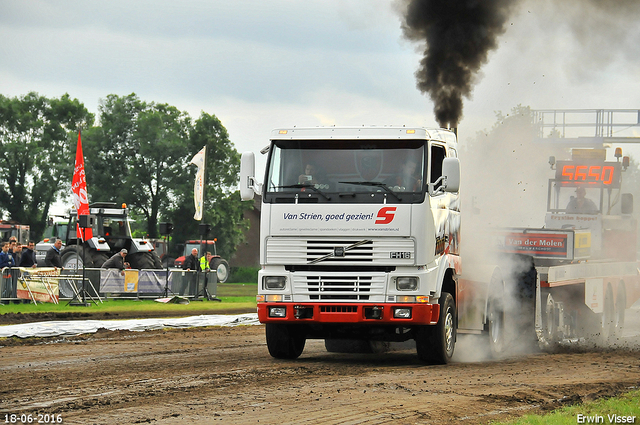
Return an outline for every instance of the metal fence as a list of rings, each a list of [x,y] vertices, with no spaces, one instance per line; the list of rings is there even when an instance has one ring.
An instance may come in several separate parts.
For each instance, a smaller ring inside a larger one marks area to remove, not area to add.
[[[30,268],[3,268],[0,280],[0,303],[20,301],[31,301],[54,302],[71,299],[84,289],[88,296],[98,298],[151,298],[168,297],[176,295],[189,298],[200,298],[215,297],[217,293],[217,275],[215,271],[205,272],[188,271],[179,269],[127,270],[122,274],[119,270],[87,268],[83,270],[73,271],[68,270],[56,271],[52,268]]]

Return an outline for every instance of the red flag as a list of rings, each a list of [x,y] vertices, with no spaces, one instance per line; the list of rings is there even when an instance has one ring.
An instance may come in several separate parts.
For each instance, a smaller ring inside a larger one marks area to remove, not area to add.
[[[81,140],[81,135],[79,131],[74,172],[72,182],[73,201],[78,215],[89,215],[90,213],[88,200],[84,162]],[[82,239],[83,241],[93,237],[92,229],[90,228],[85,229],[85,237],[83,237],[81,228],[77,224],[77,237]]]

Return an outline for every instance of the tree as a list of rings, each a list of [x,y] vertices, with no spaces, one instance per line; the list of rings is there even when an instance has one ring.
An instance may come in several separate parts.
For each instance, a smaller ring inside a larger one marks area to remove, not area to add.
[[[92,200],[98,200],[123,202],[143,215],[147,224],[147,232],[150,237],[158,237],[157,225],[160,212],[168,207],[177,180],[185,171],[187,161],[190,120],[189,115],[170,105],[143,102],[134,93],[125,97],[110,95],[100,106],[101,129],[91,132],[91,152],[96,160],[87,173],[94,185],[88,189]]]
[[[58,197],[63,190],[70,187],[78,128],[91,126],[95,117],[76,99],[71,99],[67,93],[58,99],[49,99],[32,92],[22,97],[8,98],[0,94],[0,178],[4,184],[0,186],[0,210],[11,219],[31,226],[32,237],[38,236],[43,232],[51,205]]]
[[[230,141],[227,131],[216,116],[202,112],[191,131],[189,144],[190,148],[187,158],[188,161],[205,146],[207,147],[204,211],[202,223],[210,224],[212,228],[209,237],[216,237],[218,254],[229,259],[236,247],[242,240],[247,225],[243,217],[243,212],[252,207],[252,202],[242,202],[236,189],[239,175],[240,155]],[[195,179],[196,166],[191,165],[186,180],[181,180],[181,190],[176,197],[171,212],[167,215],[174,224],[174,240],[179,242],[199,236],[198,221],[191,219],[195,212],[193,186]]]
[[[174,223],[173,240],[178,242],[199,237],[198,221],[191,218],[194,214],[193,189],[196,167],[188,165],[193,156],[206,145],[207,151],[204,222],[212,225],[211,236],[219,238],[218,252],[229,257],[243,237],[243,212],[252,203],[242,203],[234,188],[238,179],[240,156],[229,140],[228,133],[216,116],[204,113],[193,124],[189,115],[170,105],[143,102],[134,93],[127,96],[109,95],[100,105],[100,127],[93,128],[82,134],[86,143],[85,150],[88,190],[91,201],[106,201],[125,202],[132,210],[132,216],[142,216],[146,222],[147,235],[157,238],[160,216]]]

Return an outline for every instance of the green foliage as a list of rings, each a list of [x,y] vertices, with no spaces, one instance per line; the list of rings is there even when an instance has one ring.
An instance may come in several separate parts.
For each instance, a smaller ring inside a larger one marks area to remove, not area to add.
[[[609,420],[608,415],[629,416],[636,416],[634,423],[637,423],[640,417],[640,391],[636,390],[615,398],[605,399],[589,403],[575,405],[557,410],[549,414],[543,416],[537,415],[527,415],[513,421],[503,422],[499,422],[502,424],[519,425],[532,424],[551,425],[587,423],[587,419],[582,419],[582,422],[578,422],[578,415],[593,417],[590,423],[594,423],[596,416],[603,417],[599,423],[616,423]]]
[[[87,156],[98,160],[86,161],[87,177],[91,201],[107,201],[124,202],[143,217],[150,237],[157,237],[157,225],[160,212],[168,208],[175,186],[184,175],[188,151],[188,135],[191,125],[189,115],[165,104],[145,103],[134,94],[122,97],[110,95],[100,104],[100,116],[101,128],[96,128],[85,139]]]
[[[70,191],[78,129],[92,125],[94,118],[77,99],[71,99],[67,93],[60,98],[49,99],[32,92],[24,96],[11,98],[0,95],[0,179],[3,183],[0,187],[0,212],[12,219],[31,226],[32,237],[40,236],[44,230],[50,206],[64,189]]]
[[[240,161],[240,155],[229,140],[227,131],[216,116],[202,112],[190,133],[189,149],[186,155],[188,161],[206,145],[206,170],[203,220],[199,222],[193,219],[195,212],[193,187],[197,168],[190,164],[186,178],[175,182],[179,187],[174,194],[173,202],[167,214],[168,220],[174,223],[173,241],[178,244],[188,239],[200,239],[199,223],[207,223],[213,227],[207,239],[217,238],[217,253],[225,258],[230,258],[236,247],[242,240],[244,232],[248,225],[243,218],[243,212],[252,207],[252,202],[242,202],[238,192],[233,188],[237,183]]]
[[[258,271],[261,269],[258,267],[231,267],[231,272],[230,277],[228,283],[251,283],[258,282]]]
[[[243,221],[243,212],[252,206],[251,202],[242,202],[235,188],[239,172],[240,156],[229,139],[227,131],[218,118],[204,112],[194,123],[188,114],[170,105],[144,102],[134,93],[126,96],[108,95],[99,106],[99,126],[92,126],[94,118],[82,104],[66,95],[59,99],[49,99],[30,93],[24,97],[10,99],[0,95],[0,177],[4,184],[0,186],[0,214],[32,226],[33,236],[40,236],[44,229],[50,206],[61,192],[70,188],[78,129],[83,126],[82,139],[90,202],[103,201],[127,204],[134,222],[131,227],[135,235],[158,237],[158,222],[164,220],[174,222],[173,247],[188,239],[200,239],[199,223],[207,223],[213,227],[208,239],[217,238],[217,253],[228,259],[242,239],[244,230],[249,226]],[[193,187],[196,167],[188,163],[203,146],[207,146],[204,217],[201,222],[194,220]]]

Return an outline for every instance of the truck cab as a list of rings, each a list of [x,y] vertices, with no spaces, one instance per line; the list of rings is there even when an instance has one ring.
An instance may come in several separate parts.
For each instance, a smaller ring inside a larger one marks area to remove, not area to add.
[[[258,313],[260,321],[267,324],[267,345],[272,356],[290,358],[299,356],[307,338],[324,339],[329,348],[335,340],[396,341],[416,339],[419,356],[426,361],[447,362],[452,357],[455,340],[455,299],[457,295],[454,270],[458,262],[460,201],[458,191],[460,175],[455,133],[446,130],[402,127],[279,128],[272,132],[264,184],[256,183],[253,153],[243,153],[240,190],[244,200],[253,199],[255,192],[262,195],[260,269],[258,295]]]

